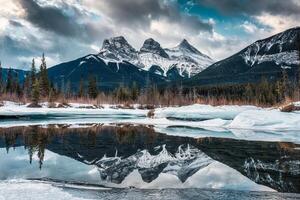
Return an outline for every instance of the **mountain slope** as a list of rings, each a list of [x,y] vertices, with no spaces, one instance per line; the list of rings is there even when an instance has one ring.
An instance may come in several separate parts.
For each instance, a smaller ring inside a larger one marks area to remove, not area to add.
[[[158,84],[167,80],[163,77],[150,72],[145,71],[127,62],[113,62],[115,63],[108,62],[97,55],[92,54],[81,58],[68,62],[57,65],[48,69],[48,73],[49,77],[56,85],[60,87],[70,81],[71,86],[74,91],[78,91],[79,84],[81,79],[85,81],[85,84],[87,84],[88,78],[92,75],[97,77],[98,85],[102,90],[112,90],[119,86],[122,84],[130,86],[134,81],[141,87],[146,85],[148,80],[150,84],[153,83]]]
[[[169,78],[169,79],[186,77],[190,78],[204,69],[210,65],[214,62],[211,58],[203,54],[185,40],[184,40],[177,46],[173,48],[169,49],[163,49],[158,42],[151,38],[147,39],[139,51],[136,50],[121,36],[113,38],[104,40],[102,48],[99,54],[100,57],[111,62],[115,62],[126,61],[131,63],[145,70],[153,71],[153,66],[156,70],[155,71],[156,73]],[[179,73],[174,76],[174,72]],[[168,74],[172,74],[172,76],[168,76]],[[175,67],[177,70],[172,69]]]
[[[99,53],[99,57],[100,57],[105,60],[112,62],[119,62],[126,61],[136,65],[138,60],[137,52],[126,40],[123,36],[113,38],[104,40],[103,43],[101,51]]]
[[[22,70],[20,69],[15,69],[1,68],[0,74],[1,72],[2,74],[2,80],[5,81],[7,80],[7,75],[8,77],[9,70],[11,70],[12,76],[15,77],[13,78],[18,77],[18,81],[21,83],[23,83],[26,78],[26,77],[29,73],[29,71]]]
[[[209,66],[215,62],[208,56],[202,53],[190,44],[189,44],[187,40],[184,39],[179,45],[174,48],[168,49],[166,49],[166,51],[171,58],[171,59],[176,61],[176,65],[179,70],[183,73],[187,73],[186,77],[191,77],[197,74],[205,69]]]
[[[263,76],[271,80],[275,80],[281,73],[282,69],[286,69],[291,76],[294,76],[297,69],[300,63],[298,54],[299,50],[297,43],[300,39],[300,27],[296,27],[262,40],[259,40],[239,52],[228,58],[218,62],[210,66],[187,82],[188,83],[202,85],[213,84],[232,84],[250,82],[258,82]]]

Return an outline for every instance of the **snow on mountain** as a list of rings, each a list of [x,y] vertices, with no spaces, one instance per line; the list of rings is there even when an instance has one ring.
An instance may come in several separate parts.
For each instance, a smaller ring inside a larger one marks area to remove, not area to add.
[[[244,59],[246,63],[252,67],[255,63],[260,64],[260,63],[274,61],[278,65],[290,65],[295,64],[295,65],[299,64],[298,55],[298,51],[291,48],[296,42],[299,36],[299,28],[294,28],[278,34],[272,37],[268,38],[264,40],[260,40],[250,45],[242,55],[241,55]]]
[[[151,38],[147,39],[139,51],[135,50],[126,40],[124,37],[120,36],[109,39],[104,40],[102,48],[98,56],[107,61],[112,62],[119,62],[124,61],[129,62],[145,70],[149,70],[153,72],[164,76],[168,76],[175,67],[180,77],[190,77],[200,72],[210,65],[214,63],[214,62],[211,58],[197,50],[197,49],[188,43],[185,39],[177,46],[173,48],[167,49],[163,49],[158,42]]]
[[[140,54],[146,53],[150,53],[158,55],[165,58],[169,58],[169,56],[160,45],[158,42],[151,38],[150,38],[146,40],[145,41],[143,45],[140,50]]]
[[[120,62],[125,61],[130,62],[133,64],[137,64],[138,58],[137,52],[126,40],[123,36],[119,36],[113,38],[107,39],[106,38],[103,42],[102,48],[99,53],[99,57],[107,61],[114,62]]]
[[[282,69],[286,69],[290,79],[294,79],[300,62],[299,55],[300,27],[295,27],[272,36],[255,42],[233,55],[223,60],[216,62],[188,81],[190,85],[211,85],[234,84],[251,83],[259,82],[263,77],[271,81],[278,80],[281,76]]]
[[[215,62],[208,56],[204,54],[199,51],[194,47],[188,43],[188,41],[184,39],[179,45],[174,48],[168,49],[166,49],[166,53],[167,52],[171,58],[171,59],[176,61],[176,65],[180,70],[182,72],[186,71],[187,72],[189,77],[190,77],[202,71],[209,66]]]

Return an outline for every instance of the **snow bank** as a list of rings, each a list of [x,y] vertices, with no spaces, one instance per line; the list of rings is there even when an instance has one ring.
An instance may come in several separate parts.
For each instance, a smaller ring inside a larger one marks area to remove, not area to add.
[[[210,132],[220,133],[224,135],[229,135],[243,139],[243,134],[247,137],[250,135],[258,135],[242,130],[265,131],[295,131],[300,130],[300,111],[288,113],[280,112],[279,109],[265,109],[253,106],[215,106],[197,104],[188,106],[160,108],[155,109],[153,118],[146,117],[149,110],[145,110],[137,109],[137,105],[132,109],[113,108],[111,105],[104,105],[103,108],[91,109],[85,107],[92,106],[88,104],[71,104],[71,107],[65,108],[48,108],[44,103],[42,108],[29,108],[24,105],[20,105],[10,102],[4,102],[4,106],[0,108],[0,116],[25,116],[26,118],[6,120],[0,120],[0,127],[22,126],[33,125],[62,124],[73,124],[71,125],[92,123],[115,124],[126,123],[148,125],[153,125],[156,130],[163,130],[161,132],[173,134],[171,130],[175,130],[174,134],[180,129],[189,128],[194,128],[199,130],[186,129],[183,133],[193,132],[196,137],[197,133],[204,132],[200,129],[206,129],[206,136]]]
[[[194,105],[178,107],[159,108],[155,110],[155,118],[166,118],[187,119],[195,119],[199,120],[212,119],[218,118],[225,119],[232,119],[238,115],[240,113],[247,110],[259,110],[260,108],[253,106],[215,106],[199,104],[194,104]]]
[[[280,110],[251,110],[245,111],[236,116],[232,122],[228,125],[225,127],[229,128],[240,129],[265,130],[300,130],[300,113],[298,112],[287,113],[278,111]]]
[[[49,183],[45,183],[33,181],[21,180],[11,180],[9,181],[0,181],[0,199],[3,200],[15,200],[19,199],[30,200],[45,200],[49,199],[62,200],[70,199],[75,200],[89,199],[91,198],[87,198],[73,195],[70,191],[63,190],[62,188],[58,187],[55,186]]]
[[[133,109],[122,109],[112,108],[112,106],[107,104],[103,105],[103,108],[91,109],[86,107],[90,106],[94,106],[90,104],[70,104],[70,107],[64,108],[49,108],[47,107],[47,103],[43,103],[41,108],[31,108],[27,107],[28,103],[23,105],[12,102],[6,102],[8,101],[4,102],[4,106],[0,107],[0,115],[3,116],[23,116],[46,115],[55,115],[59,116],[72,115],[95,115],[99,114],[106,115],[116,114],[141,115],[145,116],[147,114],[147,110]]]

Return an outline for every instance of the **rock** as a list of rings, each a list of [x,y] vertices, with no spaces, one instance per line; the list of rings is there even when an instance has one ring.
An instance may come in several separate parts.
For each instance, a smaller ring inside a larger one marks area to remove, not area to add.
[[[280,111],[283,112],[287,112],[300,111],[300,107],[293,104],[287,104],[289,105],[285,105],[280,108]]]
[[[42,106],[38,104],[34,103],[30,103],[27,107],[32,108],[41,108]]]
[[[145,105],[141,105],[137,108],[139,109],[146,110],[150,110],[155,109],[155,106],[153,105],[147,104]]]
[[[155,114],[155,110],[153,109],[151,109],[147,114],[148,119],[149,118],[153,118]]]

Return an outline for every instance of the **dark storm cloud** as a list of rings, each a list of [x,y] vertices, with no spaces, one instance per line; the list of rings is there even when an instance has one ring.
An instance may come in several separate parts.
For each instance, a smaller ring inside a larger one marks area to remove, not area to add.
[[[61,7],[47,6],[42,6],[37,3],[33,0],[19,0],[20,4],[24,9],[26,13],[26,19],[31,23],[40,28],[44,30],[49,31],[61,36],[70,37],[87,42],[93,42],[98,39],[104,36],[111,34],[112,30],[106,27],[97,26],[96,29],[95,24],[88,22],[77,22],[86,16],[76,8],[71,5],[64,3]],[[72,15],[67,15],[66,13],[71,10]]]
[[[212,31],[213,26],[209,23],[202,20],[198,17],[189,15],[180,11],[179,4],[175,1],[149,0],[106,0],[101,3],[100,10],[109,16],[120,25],[125,25],[130,27],[143,28],[148,28],[152,20],[167,19],[169,22],[181,24],[183,27],[188,26],[188,28],[197,31]],[[104,5],[104,7],[101,6]]]
[[[216,9],[220,11],[225,14],[234,15],[238,14],[255,15],[259,15],[265,12],[276,15],[276,14],[287,15],[298,15],[300,12],[300,5],[295,2],[297,1],[291,0],[196,0],[195,3],[199,4],[199,5],[211,7]]]
[[[66,36],[75,36],[77,33],[78,26],[72,19],[72,18],[63,13],[63,10],[55,7],[51,7],[47,6],[43,7],[38,4],[33,0],[19,0],[20,3],[26,12],[26,16],[27,20],[39,27],[49,31],[52,31],[58,34]]]
[[[4,52],[11,55],[23,55],[25,56],[30,55],[34,52],[33,51],[30,47],[29,49],[26,44],[22,43],[22,41],[18,41],[14,39],[10,36],[9,35],[5,35],[0,37],[0,46],[1,48],[0,53],[3,54]]]

